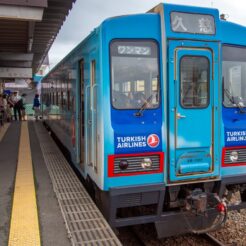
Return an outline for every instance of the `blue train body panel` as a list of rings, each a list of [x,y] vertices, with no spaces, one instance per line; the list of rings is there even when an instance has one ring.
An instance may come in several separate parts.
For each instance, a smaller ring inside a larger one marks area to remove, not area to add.
[[[162,152],[165,148],[165,140],[162,136],[162,128],[164,120],[161,108],[162,101],[158,108],[144,111],[143,117],[135,117],[136,110],[122,110],[119,118],[119,110],[114,109],[110,104],[109,100],[104,107],[110,109],[109,115],[104,118],[104,129],[105,141],[104,162],[107,163],[109,155],[118,154],[123,154],[142,153],[156,151]],[[159,30],[160,30],[160,20],[159,15],[155,14],[129,16],[110,19],[103,23],[103,30],[104,42],[103,57],[106,57],[104,65],[104,81],[109,83],[104,86],[104,96],[110,98],[110,70],[108,69],[110,60],[109,55],[109,44],[114,40],[123,40],[132,37],[135,39],[145,39],[152,40],[160,46],[161,38]],[[154,183],[160,183],[164,181],[163,174],[144,175],[137,179],[136,176],[116,177],[109,178],[107,166],[106,165],[104,174],[105,182],[104,181],[105,188],[122,186],[122,184],[132,185]],[[147,138],[152,134],[156,134],[159,138],[159,144],[154,148],[147,145]],[[159,47],[159,57],[161,51]]]

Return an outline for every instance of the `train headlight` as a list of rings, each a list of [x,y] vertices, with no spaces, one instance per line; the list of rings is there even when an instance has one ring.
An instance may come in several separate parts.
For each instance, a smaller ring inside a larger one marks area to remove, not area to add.
[[[122,170],[123,170],[127,169],[128,165],[129,165],[127,160],[120,160],[119,164],[119,168]]]
[[[147,169],[147,168],[151,168],[152,166],[152,160],[151,159],[146,157],[146,158],[143,159],[141,163],[142,168]]]
[[[234,162],[238,161],[238,156],[239,158],[238,153],[237,151],[232,151],[230,154],[230,159],[233,163]]]

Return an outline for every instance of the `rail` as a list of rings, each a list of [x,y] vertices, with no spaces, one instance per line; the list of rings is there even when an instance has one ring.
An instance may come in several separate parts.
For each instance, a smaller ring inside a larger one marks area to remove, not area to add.
[[[226,244],[220,241],[210,234],[206,233],[205,234],[201,234],[201,237],[205,239],[213,245],[216,246],[226,246]]]

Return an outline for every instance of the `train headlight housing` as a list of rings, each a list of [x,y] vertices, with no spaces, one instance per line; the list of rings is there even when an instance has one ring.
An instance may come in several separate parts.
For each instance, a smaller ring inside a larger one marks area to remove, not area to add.
[[[142,160],[141,164],[142,168],[147,169],[147,168],[151,168],[152,166],[152,160],[150,158],[146,157]]]
[[[128,166],[129,165],[127,160],[120,160],[119,164],[119,168],[122,170],[126,170]]]
[[[234,162],[238,161],[238,156],[239,158],[238,153],[237,151],[232,151],[230,154],[230,159],[233,163]]]

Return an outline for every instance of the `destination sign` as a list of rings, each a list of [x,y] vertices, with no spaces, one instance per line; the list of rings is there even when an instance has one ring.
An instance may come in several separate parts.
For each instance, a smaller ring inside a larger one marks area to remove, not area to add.
[[[119,46],[118,47],[118,53],[120,54],[124,54],[124,55],[128,54],[129,55],[151,55],[151,49],[150,47],[134,46],[125,46],[121,45]]]
[[[172,12],[171,15],[171,27],[173,32],[187,33],[198,34],[202,34],[211,35],[215,34],[215,25],[214,18],[212,15],[198,14],[187,13],[179,12]]]

